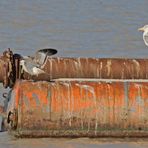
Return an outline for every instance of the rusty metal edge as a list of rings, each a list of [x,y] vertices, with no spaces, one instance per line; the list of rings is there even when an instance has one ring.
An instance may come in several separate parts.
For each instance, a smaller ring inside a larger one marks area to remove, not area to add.
[[[148,138],[148,131],[140,130],[129,131],[127,130],[113,130],[99,131],[98,133],[94,134],[94,131],[88,133],[87,131],[73,130],[50,130],[44,131],[34,130],[30,131],[26,130],[20,130],[22,131],[16,130],[18,131],[9,131],[11,135],[12,135],[18,138],[45,138],[49,137],[54,138],[78,138],[82,137],[95,138],[127,138]]]

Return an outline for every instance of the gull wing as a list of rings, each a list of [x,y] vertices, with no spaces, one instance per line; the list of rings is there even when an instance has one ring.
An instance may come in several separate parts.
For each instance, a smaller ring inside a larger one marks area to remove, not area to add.
[[[47,57],[47,56],[51,56],[57,53],[57,50],[55,49],[47,48],[45,49],[41,49],[36,52],[34,59],[35,62],[41,65],[43,65]]]
[[[24,59],[20,61],[20,65],[22,66],[23,70],[31,75],[34,75],[33,68],[38,66],[39,65],[35,63],[32,59],[28,58]]]

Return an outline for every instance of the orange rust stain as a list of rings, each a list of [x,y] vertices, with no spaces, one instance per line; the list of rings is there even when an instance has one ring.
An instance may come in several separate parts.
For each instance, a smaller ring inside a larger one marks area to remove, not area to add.
[[[15,108],[18,108],[20,97],[20,82],[18,80],[14,88],[15,93],[14,91],[15,95]]]
[[[15,91],[16,96],[15,94],[16,101],[15,102],[16,106],[18,106],[20,99],[21,98],[23,98],[28,99],[29,103],[29,107],[33,107],[37,106],[37,103],[33,97],[33,93],[34,94],[38,97],[40,104],[41,105],[47,104],[48,103],[47,99],[48,95],[48,85],[46,84],[47,85],[43,84],[45,85],[40,85],[40,87],[37,85],[33,83],[26,82],[24,83],[20,83],[20,85],[17,85]],[[24,103],[22,102],[23,104],[24,107]],[[20,100],[22,101],[24,99]]]
[[[130,113],[130,124],[133,125],[137,125],[138,128],[139,124],[136,124],[140,121],[142,123],[144,123],[145,119],[148,119],[145,117],[145,113],[147,106],[148,108],[148,102],[147,104],[148,98],[148,84],[143,85],[143,83],[136,83],[138,84],[131,83],[129,86],[129,108],[131,112]]]
[[[51,103],[52,111],[57,112],[62,111],[62,112],[66,111],[73,112],[77,111],[78,112],[84,109],[86,110],[90,108],[92,106],[93,108],[94,100],[95,99],[92,93],[96,94],[94,93],[96,92],[91,92],[86,89],[88,88],[85,88],[86,84],[78,84],[78,85],[72,82],[69,85],[68,82],[65,86],[65,84],[57,84],[56,87],[51,87]],[[90,86],[88,87],[92,87],[94,86]]]
[[[88,110],[92,115],[96,113],[96,112],[103,111],[102,108],[107,108],[111,110],[110,112],[108,111],[105,113],[109,114],[109,119],[110,117],[111,122],[115,121],[115,113],[119,113],[117,112],[121,110],[120,108],[124,105],[124,89],[122,84],[112,84],[114,85],[103,83],[92,83],[88,84],[83,82],[79,83],[77,83],[71,82],[69,86],[69,84],[67,85],[57,84],[57,87],[53,87],[55,88],[51,90],[52,94],[52,102],[51,107],[52,105],[52,111],[58,112],[62,110],[72,112],[70,111],[77,112],[78,112],[82,110]],[[115,91],[115,89],[119,89],[119,91]],[[116,119],[116,123],[118,120],[119,119]]]
[[[147,115],[148,101],[148,83],[118,82],[84,82],[79,81],[63,82],[26,82],[21,82],[16,84],[14,88],[15,94],[15,102],[16,107],[21,107],[22,113],[21,111],[22,117],[21,115],[22,124],[27,123],[27,121],[29,125],[32,125],[29,119],[32,116],[35,120],[35,124],[39,125],[39,121],[43,121],[42,124],[50,127],[49,123],[49,119],[54,122],[54,127],[58,126],[55,123],[61,124],[61,121],[65,123],[72,124],[76,124],[73,122],[77,122],[76,126],[81,126],[81,121],[85,123],[86,128],[89,123],[99,127],[107,127],[112,128],[112,127],[125,129],[130,127],[138,129],[140,127],[148,127],[148,119]],[[27,109],[24,102],[23,97],[27,97],[29,101],[30,105]],[[33,97],[33,93],[37,95],[40,103],[38,107]],[[32,111],[30,116],[28,113],[28,110]],[[48,98],[48,94],[50,94],[50,98]],[[47,119],[48,122],[44,121]],[[72,120],[76,119],[77,121]]]
[[[138,90],[136,86],[135,88],[135,84],[132,83],[128,85],[128,95],[129,99],[128,102],[129,100],[128,105],[128,111],[130,108],[130,114],[127,115],[130,116],[130,120],[129,121],[130,125],[136,125],[136,124],[138,121],[138,114],[139,116],[138,111],[137,97],[138,93],[137,94]]]
[[[55,82],[50,83],[44,82],[45,83],[39,82],[36,83],[32,82],[28,82],[18,83],[15,87],[15,98],[16,108],[20,102],[21,106],[24,110],[25,104],[22,98],[27,97],[29,101],[32,110],[43,109],[49,107],[52,114],[54,118],[58,120],[63,117],[64,118],[72,116],[76,116],[82,118],[88,118],[97,120],[100,124],[107,124],[111,126],[117,125],[122,127],[124,124],[124,127],[131,126],[135,126],[139,127],[140,124],[144,124],[144,122],[147,118],[146,116],[147,114],[146,109],[148,106],[148,83],[134,83],[130,82],[126,83],[120,82],[89,82],[73,81],[71,82]],[[40,103],[38,107],[33,97],[33,93],[37,95]],[[48,101],[48,93],[50,93],[50,104]]]

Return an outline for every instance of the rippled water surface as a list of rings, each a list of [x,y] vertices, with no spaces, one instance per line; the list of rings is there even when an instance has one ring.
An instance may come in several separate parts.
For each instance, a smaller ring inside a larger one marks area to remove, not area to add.
[[[148,24],[148,0],[0,0],[0,52],[9,47],[13,49],[13,51],[26,55],[31,55],[38,49],[48,47],[56,48],[59,51],[58,56],[71,56],[76,57],[80,56],[99,57],[133,57],[148,58],[148,47],[145,46],[142,37],[142,33],[138,32],[137,29],[145,24]],[[6,148],[7,147],[11,148],[16,147],[20,148],[35,147],[35,148],[42,147],[51,147],[55,148],[60,147],[67,147],[71,148],[76,147],[105,147],[103,148],[111,147],[126,147],[130,148],[141,147],[148,147],[147,141],[139,142],[125,142],[106,140],[107,141],[102,143],[97,139],[43,139],[13,139],[8,136],[7,133],[0,133],[0,147]]]
[[[15,0],[0,0],[0,50],[2,51],[8,47],[13,48],[15,52],[19,52],[27,55],[34,53],[36,49],[47,47],[53,47],[59,49],[59,56],[79,56],[112,57],[147,57],[148,53],[148,48],[144,44],[142,38],[142,33],[138,32],[137,29],[147,23],[148,23],[148,10],[147,8],[148,4],[147,0],[76,0]]]

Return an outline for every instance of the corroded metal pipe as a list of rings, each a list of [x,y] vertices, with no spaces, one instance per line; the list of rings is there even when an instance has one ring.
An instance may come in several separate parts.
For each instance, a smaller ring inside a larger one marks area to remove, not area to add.
[[[113,59],[108,58],[104,59],[105,58],[70,58],[48,57],[44,64],[42,68],[46,73],[45,75],[33,76],[33,77],[28,74],[24,72],[23,77],[23,79],[31,80],[29,79],[38,80],[45,80],[49,81],[53,79],[62,78],[90,78],[111,79],[147,79],[148,77],[148,59],[117,59],[111,58]]]
[[[51,58],[49,57],[46,61],[42,67],[50,76],[50,79],[57,78],[95,78],[114,79],[147,79],[148,77],[148,59],[131,59],[107,58],[106,59],[102,58]]]
[[[15,80],[19,78],[19,76],[17,76],[18,70],[19,72],[19,67],[16,67],[20,64],[19,63],[20,58],[16,57],[10,49],[9,49],[5,51],[4,51],[3,55],[0,56],[0,82],[2,82],[5,88],[9,86],[10,87],[12,87],[14,85],[15,81]]]
[[[5,67],[4,69],[5,65],[5,62],[2,56],[0,58],[0,82],[4,82],[4,77],[6,73],[5,72]]]
[[[28,73],[24,71],[22,71],[22,67],[20,66],[19,61],[21,60],[21,56],[16,56],[19,54],[13,54],[11,50],[10,49],[2,54],[4,55],[0,57],[0,82],[3,82],[5,87],[12,87],[17,79],[36,80],[42,80],[51,81],[52,79],[63,78],[90,78],[111,79],[148,79],[148,59],[132,59],[110,58],[68,58],[52,57],[48,57],[44,63],[41,67],[45,72],[45,74],[40,74],[37,76],[33,75],[33,76]]]
[[[45,82],[41,81],[37,82],[27,81],[17,81],[13,89],[10,100],[11,100],[8,107],[8,120],[12,130],[14,131],[15,135],[22,137],[49,137],[47,136],[56,137],[64,136],[77,137],[81,137],[85,136],[90,137],[100,137],[104,136],[123,137],[148,137],[148,80],[118,80],[78,79],[80,80],[72,79],[61,79],[50,82]]]

